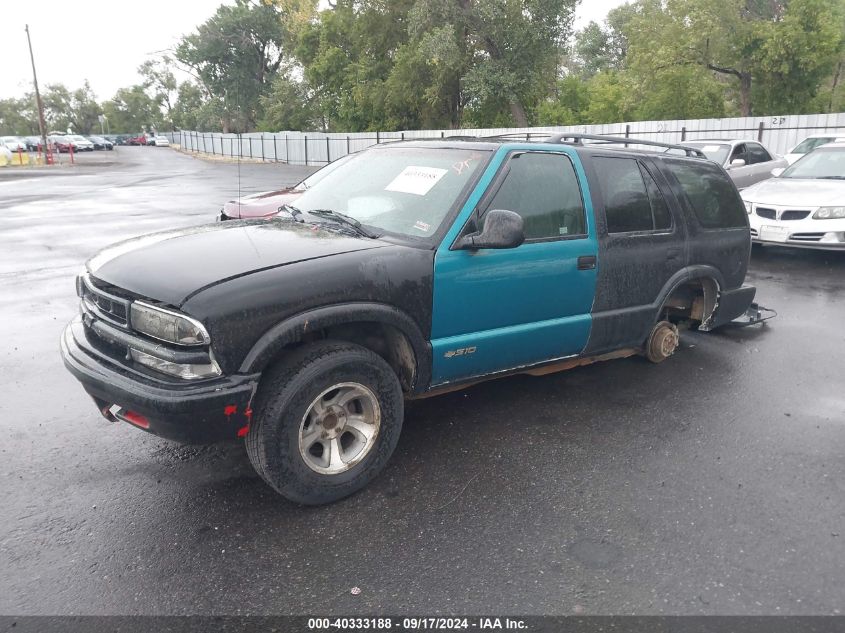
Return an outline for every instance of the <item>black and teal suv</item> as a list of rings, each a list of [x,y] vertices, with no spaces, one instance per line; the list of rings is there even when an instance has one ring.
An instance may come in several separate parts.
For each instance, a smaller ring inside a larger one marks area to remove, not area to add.
[[[691,148],[680,148],[686,156],[626,148],[624,139],[567,136],[536,142],[497,138],[405,142],[374,147],[349,160],[272,219],[228,222],[145,236],[110,247],[91,259],[77,281],[82,313],[67,328],[61,341],[64,360],[107,418],[124,420],[158,435],[189,443],[243,437],[255,470],[278,492],[301,503],[325,503],[355,492],[377,474],[393,452],[403,422],[403,400],[513,373],[544,373],[606,359],[641,354],[658,363],[674,353],[678,343],[678,323],[709,331],[745,313],[754,298],[755,288],[743,285],[750,252],[749,226],[743,203],[726,172]]]

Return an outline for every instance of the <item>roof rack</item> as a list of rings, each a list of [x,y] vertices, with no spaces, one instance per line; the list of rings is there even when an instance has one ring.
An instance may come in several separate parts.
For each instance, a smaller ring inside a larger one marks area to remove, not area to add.
[[[682,145],[643,140],[612,136],[583,134],[575,133],[562,133],[549,135],[545,142],[548,143],[567,143],[569,138],[573,144],[584,146],[584,140],[598,141],[594,144],[613,144],[638,145],[658,147],[683,151],[686,155],[691,157],[706,158],[706,155],[699,149]]]

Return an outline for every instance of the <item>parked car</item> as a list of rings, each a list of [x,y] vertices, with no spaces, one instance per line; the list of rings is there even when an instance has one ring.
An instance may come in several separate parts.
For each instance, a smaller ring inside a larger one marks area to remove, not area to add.
[[[75,152],[90,151],[94,151],[94,144],[83,136],[79,135],[66,135],[64,138],[72,144]]]
[[[135,137],[128,137],[124,140],[124,144],[132,146],[147,145],[147,138],[145,134],[140,135]]]
[[[103,137],[97,136],[91,136],[87,138],[93,145],[94,150],[113,150],[113,143]]]
[[[52,144],[55,150],[60,153],[69,153],[72,145],[71,141],[64,135],[52,135],[48,137],[48,143]]]
[[[756,141],[740,140],[700,140],[698,141],[685,141],[682,145],[699,149],[711,160],[724,167],[740,190],[762,180],[771,178],[771,169],[784,168],[789,166],[785,159],[771,153],[762,145]]]
[[[169,140],[166,136],[157,135],[152,138],[152,144],[157,147],[167,147],[170,145]]]
[[[38,151],[43,141],[40,136],[26,136],[24,140],[28,151]]]
[[[14,136],[4,136],[0,138],[0,143],[14,153],[20,151],[27,152],[27,148],[26,141],[22,137]]]
[[[798,160],[808,153],[821,146],[829,143],[840,142],[845,142],[845,137],[839,137],[835,135],[826,134],[828,135],[815,135],[809,136],[787,153],[784,157],[790,165]]]
[[[226,202],[218,217],[219,220],[245,219],[252,218],[268,217],[278,214],[283,206],[291,203],[329,174],[352,158],[356,154],[349,154],[326,165],[292,187],[285,188],[278,190],[258,193],[232,200]]]
[[[416,141],[376,146],[356,155],[303,194],[289,213],[269,220],[225,222],[148,235],[108,248],[91,258],[76,281],[82,312],[67,327],[60,342],[64,361],[109,420],[121,420],[163,437],[191,443],[243,437],[253,466],[271,487],[295,502],[320,505],[358,491],[382,469],[396,446],[403,421],[403,398],[426,396],[514,373],[542,374],[613,358],[642,354],[655,363],[666,360],[678,348],[680,322],[707,332],[747,312],[756,289],[743,285],[751,249],[747,216],[734,184],[721,167],[703,158],[566,143],[556,136],[544,142],[516,142],[505,139]],[[606,144],[631,142],[605,137]]]
[[[776,177],[744,190],[742,194],[749,217],[752,241],[762,244],[776,244],[795,247],[838,250],[845,249],[845,143],[835,143],[822,146],[807,154],[784,171],[775,170]]]

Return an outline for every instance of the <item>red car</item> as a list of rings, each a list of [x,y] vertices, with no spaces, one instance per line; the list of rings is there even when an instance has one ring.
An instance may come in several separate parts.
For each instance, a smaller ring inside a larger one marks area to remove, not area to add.
[[[125,145],[138,146],[143,146],[147,145],[147,136],[144,134],[139,135],[141,136],[127,138],[124,142]]]
[[[291,203],[299,197],[307,190],[348,160],[354,154],[350,154],[328,164],[312,174],[294,186],[278,190],[258,193],[226,202],[218,217],[218,220],[245,219],[271,217],[277,214],[282,206]]]

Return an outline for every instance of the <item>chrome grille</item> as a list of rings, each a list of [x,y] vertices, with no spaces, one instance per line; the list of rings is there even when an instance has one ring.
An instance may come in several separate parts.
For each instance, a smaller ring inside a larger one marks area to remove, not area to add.
[[[98,317],[121,327],[127,328],[130,301],[96,287],[88,275],[83,275],[81,289],[83,307]]]

